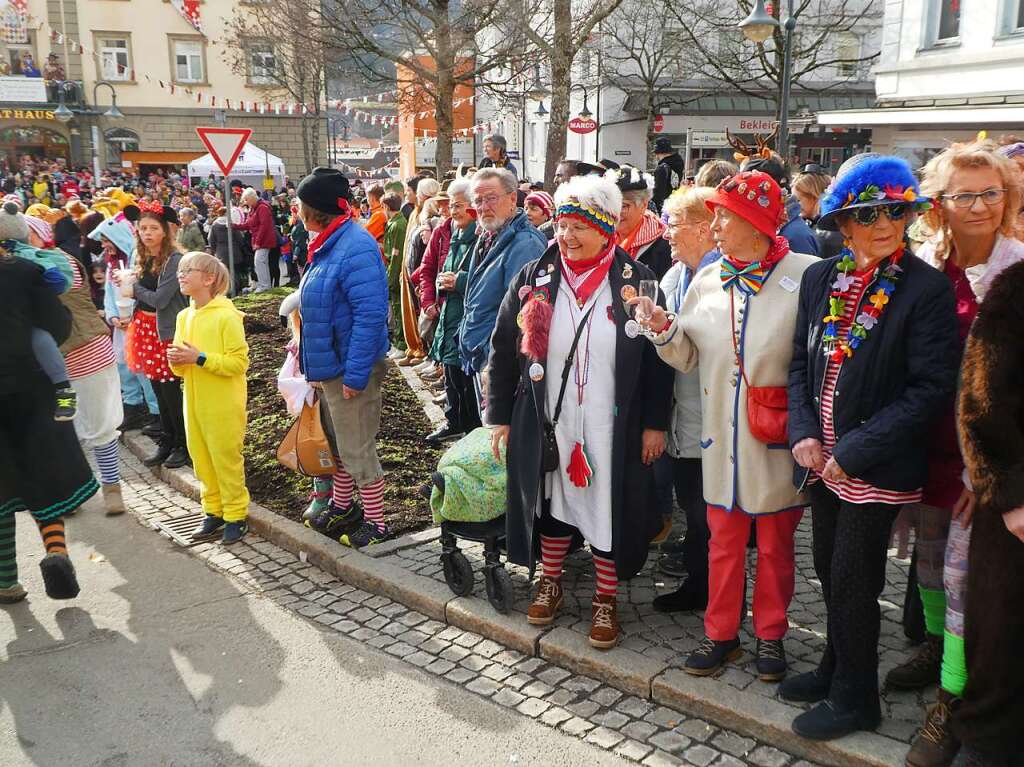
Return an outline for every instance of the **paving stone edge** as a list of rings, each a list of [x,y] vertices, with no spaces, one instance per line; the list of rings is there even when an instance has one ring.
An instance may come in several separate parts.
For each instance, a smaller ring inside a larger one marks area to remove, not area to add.
[[[552,629],[531,626],[514,616],[500,615],[484,599],[457,597],[444,584],[380,559],[381,552],[375,557],[348,548],[258,504],[250,503],[248,514],[249,527],[260,536],[351,585],[387,597],[432,618],[478,634],[530,656],[539,657],[627,692],[674,708],[763,741],[794,754],[833,767],[892,767],[903,764],[907,745],[875,733],[861,733],[828,743],[813,742],[797,737],[789,728],[793,710],[781,702],[706,679],[700,679],[623,647],[601,652],[588,647],[585,636],[560,626]],[[151,469],[162,481],[189,498],[200,500],[200,484],[190,468],[172,469]],[[155,442],[132,431],[121,438],[130,451],[141,459],[154,452]],[[423,531],[393,541],[391,551],[421,543],[437,535]],[[407,379],[419,379],[406,369],[399,368]]]

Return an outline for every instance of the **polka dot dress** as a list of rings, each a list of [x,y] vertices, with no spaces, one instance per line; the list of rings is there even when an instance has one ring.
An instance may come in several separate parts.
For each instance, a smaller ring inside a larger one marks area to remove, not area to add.
[[[167,360],[167,352],[170,342],[160,340],[158,335],[155,314],[136,310],[126,333],[125,350],[126,364],[134,373],[142,373],[152,382],[169,382],[175,380]]]

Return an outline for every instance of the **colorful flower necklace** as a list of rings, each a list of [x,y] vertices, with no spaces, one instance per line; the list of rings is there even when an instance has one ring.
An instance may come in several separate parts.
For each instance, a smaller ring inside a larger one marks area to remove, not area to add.
[[[906,248],[902,244],[890,257],[878,280],[872,293],[843,338],[839,337],[837,323],[844,318],[848,300],[853,300],[851,294],[855,278],[850,274],[855,270],[856,264],[849,247],[845,247],[837,267],[838,272],[830,294],[828,315],[824,318],[823,353],[837,363],[852,357],[855,351],[868,336],[869,332],[876,326],[895,289],[900,273],[904,270],[899,265]]]

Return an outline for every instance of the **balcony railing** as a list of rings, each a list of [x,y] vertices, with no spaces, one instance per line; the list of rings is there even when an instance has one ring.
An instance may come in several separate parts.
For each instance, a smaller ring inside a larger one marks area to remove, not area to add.
[[[36,77],[14,76],[1,76],[0,81],[0,104],[33,110],[35,109],[52,110],[59,104],[62,89],[65,106],[71,109],[85,108],[83,83],[79,81],[54,81]]]

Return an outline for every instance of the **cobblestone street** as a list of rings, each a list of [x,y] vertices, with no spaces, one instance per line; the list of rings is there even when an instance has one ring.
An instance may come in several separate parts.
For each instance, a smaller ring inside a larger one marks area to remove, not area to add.
[[[293,554],[250,533],[245,542],[227,551],[216,544],[199,544],[189,550],[209,565],[329,631],[339,632],[436,677],[438,685],[453,684],[577,739],[646,765],[688,764],[698,767],[807,767],[811,764],[781,750],[635,696],[628,695],[593,678],[573,673],[539,658],[529,657],[476,634],[432,619],[391,600],[348,585],[314,567]],[[158,480],[126,450],[121,450],[126,498],[132,511],[149,524],[198,514],[198,504]],[[655,621],[640,604],[629,617],[630,643],[649,635],[657,623],[668,636],[675,621]],[[438,569],[435,542],[398,553],[395,558],[425,571]],[[571,568],[580,598],[587,587],[576,557]],[[579,605],[572,603],[562,620],[572,625]],[[634,581],[629,598],[638,600],[641,587]],[[656,651],[656,644],[648,642],[648,651]]]

